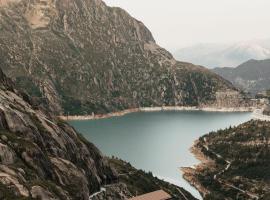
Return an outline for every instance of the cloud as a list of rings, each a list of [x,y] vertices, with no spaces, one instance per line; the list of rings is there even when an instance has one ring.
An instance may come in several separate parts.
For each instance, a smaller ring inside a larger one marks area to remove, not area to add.
[[[152,32],[158,43],[166,48],[173,49],[196,43],[207,42],[223,43],[260,38],[267,38],[270,34],[270,28],[269,24],[270,14],[269,10],[270,4],[270,0],[225,0],[166,0],[104,0],[107,4],[124,8],[134,17],[144,22]]]

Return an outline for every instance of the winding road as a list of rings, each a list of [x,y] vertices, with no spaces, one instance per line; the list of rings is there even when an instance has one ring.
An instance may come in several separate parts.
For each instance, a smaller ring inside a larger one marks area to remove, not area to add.
[[[220,154],[218,154],[212,150],[210,150],[209,146],[207,144],[207,140],[204,136],[204,140],[205,144],[202,146],[209,152],[210,152],[216,156],[217,158],[222,159],[227,163],[226,167],[218,173],[213,176],[214,180],[218,181],[221,184],[227,185],[226,186],[239,191],[247,195],[253,199],[256,200],[260,199],[259,198],[259,196],[248,191],[242,189],[231,184],[221,180],[217,177],[223,174],[230,169],[231,165],[231,162],[222,157]]]

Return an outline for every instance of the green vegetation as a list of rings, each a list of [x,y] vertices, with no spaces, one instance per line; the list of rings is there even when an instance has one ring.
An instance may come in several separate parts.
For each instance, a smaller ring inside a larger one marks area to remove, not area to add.
[[[196,177],[201,184],[210,191],[211,194],[206,196],[206,199],[223,199],[227,198],[236,199],[252,199],[256,196],[263,199],[269,196],[270,184],[270,122],[256,121],[253,120],[233,128],[231,127],[227,129],[214,132],[200,138],[199,142],[196,147],[202,151],[205,155],[215,161],[215,167],[206,167],[201,170],[199,170]]]

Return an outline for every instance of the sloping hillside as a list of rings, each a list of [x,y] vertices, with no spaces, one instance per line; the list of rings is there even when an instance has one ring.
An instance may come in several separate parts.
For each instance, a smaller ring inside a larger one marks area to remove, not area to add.
[[[232,85],[213,73],[201,67],[186,63],[176,61],[169,52],[157,45],[150,32],[142,23],[131,17],[128,13],[121,9],[108,7],[100,0],[61,0],[57,1],[45,0],[19,0],[5,2],[0,9],[0,61],[6,74],[17,82],[20,88],[25,89],[32,96],[38,97],[39,101],[49,106],[52,111],[59,113],[79,114],[104,113],[142,106],[183,105],[193,106],[214,103],[216,91],[229,89],[233,89]]]
[[[88,142],[81,136],[76,133],[70,126],[36,108],[31,105],[31,99],[26,95],[15,90],[11,82],[3,74],[0,69],[0,171],[0,198],[9,199],[28,199],[43,195],[49,199],[57,198],[55,199],[87,199],[89,194],[99,190],[100,186],[106,182],[109,183],[116,179],[117,175],[111,168],[106,160],[95,146]]]
[[[213,71],[234,84],[235,86],[253,94],[264,91],[270,89],[270,59],[266,59],[268,60],[249,60],[249,61],[242,64],[235,68],[215,68]]]
[[[200,138],[194,146],[192,151],[204,162],[195,168],[186,168],[184,177],[198,188],[203,195],[204,199],[215,200],[225,199],[250,200],[259,199],[266,200],[270,198],[270,186],[269,182],[270,178],[270,145],[269,141],[270,137],[270,122],[264,121],[256,121],[252,120],[236,127],[231,127],[227,129],[214,132]]]

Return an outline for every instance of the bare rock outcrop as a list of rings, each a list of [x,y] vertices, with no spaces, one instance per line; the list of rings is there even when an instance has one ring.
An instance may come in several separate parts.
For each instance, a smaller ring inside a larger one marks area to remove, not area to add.
[[[24,197],[30,198],[53,199],[83,199],[88,200],[90,194],[99,191],[101,184],[113,182],[117,176],[116,172],[109,166],[108,162],[94,145],[85,140],[82,136],[78,135],[71,127],[57,118],[46,114],[41,110],[34,108],[31,103],[24,100],[25,96],[13,89],[12,84],[0,71],[0,172],[0,198],[5,197],[5,199],[18,199]]]
[[[15,80],[19,88],[26,89],[29,94],[36,97],[54,112],[75,115],[89,114],[96,113],[101,114],[133,108],[157,106],[196,106],[212,104],[216,99],[215,92],[229,89],[235,90],[232,85],[217,75],[202,67],[176,61],[170,53],[156,44],[151,32],[145,27],[143,23],[133,18],[125,11],[119,8],[106,6],[101,0],[60,0],[56,1],[46,0],[21,0],[0,8],[0,62],[5,73],[10,77]]]

